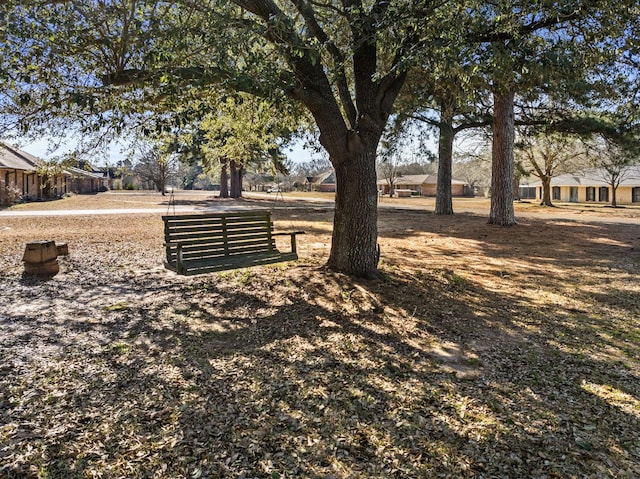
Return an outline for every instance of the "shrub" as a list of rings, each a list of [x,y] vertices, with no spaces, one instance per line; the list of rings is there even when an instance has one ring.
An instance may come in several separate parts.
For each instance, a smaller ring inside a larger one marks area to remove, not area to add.
[[[20,189],[16,186],[11,184],[7,186],[4,181],[5,180],[0,180],[0,204],[3,206],[10,206],[22,200],[22,194]]]

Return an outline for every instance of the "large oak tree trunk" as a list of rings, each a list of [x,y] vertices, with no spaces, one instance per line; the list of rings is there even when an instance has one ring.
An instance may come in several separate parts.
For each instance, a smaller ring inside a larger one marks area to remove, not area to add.
[[[612,195],[611,207],[617,208],[617,187],[613,182],[611,185]]]
[[[521,199],[520,196],[520,189],[519,191],[520,183],[520,174],[516,172],[513,177],[512,182],[513,195],[514,201],[518,201]]]
[[[225,158],[220,160],[221,162],[220,186],[220,198],[228,198],[229,196],[228,179],[229,181],[228,174],[228,160]]]
[[[333,232],[330,255],[327,265],[332,270],[363,277],[376,277],[379,254],[377,243],[377,192],[375,162],[375,149],[351,153],[347,159],[335,162],[336,182],[336,193]]]
[[[446,117],[445,113],[442,113],[441,122],[439,130],[439,149],[437,188],[436,195],[435,214],[442,215],[448,215],[453,214],[451,182],[452,182],[452,167],[453,145],[455,135],[451,119]]]
[[[551,177],[547,176],[541,176],[542,190],[542,196],[541,205],[546,206],[552,207],[554,206],[552,202],[551,193]]]
[[[515,134],[514,111],[514,92],[494,92],[493,96],[494,100],[493,134],[492,149],[491,209],[490,210],[489,223],[504,226],[515,225],[513,181],[514,175],[514,146]]]
[[[233,198],[238,198],[242,197],[242,176],[243,166],[238,164],[235,160],[230,160],[230,196]]]

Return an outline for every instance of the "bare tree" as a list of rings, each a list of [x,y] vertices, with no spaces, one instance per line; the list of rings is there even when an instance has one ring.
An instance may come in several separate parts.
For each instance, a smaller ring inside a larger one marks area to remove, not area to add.
[[[389,195],[390,197],[394,195],[395,187],[395,178],[401,175],[400,170],[400,160],[398,155],[392,154],[384,154],[381,155],[377,165],[378,175],[386,181],[388,188]]]
[[[489,156],[485,158],[479,157],[474,157],[456,160],[453,163],[453,177],[466,183],[470,190],[470,194],[475,195],[475,191],[488,191],[491,181],[491,160]]]
[[[486,196],[490,193],[492,161],[489,146],[491,139],[487,132],[479,131],[481,132],[468,132],[468,135],[462,139],[462,143],[454,153],[452,169],[452,174],[453,178],[463,181],[468,185],[470,192],[474,197],[477,192]]]
[[[617,207],[617,190],[622,181],[629,177],[632,171],[630,167],[638,163],[638,158],[634,150],[623,145],[609,138],[597,137],[587,144],[587,153],[589,161],[593,168],[584,172],[584,177],[603,181],[608,184],[611,189],[611,207]]]
[[[161,192],[163,196],[166,194],[166,187],[177,172],[178,168],[178,161],[175,155],[169,154],[163,154],[156,146],[143,151],[134,169],[135,174],[143,181],[154,185],[157,190]]]
[[[331,162],[325,157],[315,157],[309,161],[296,164],[294,168],[292,168],[294,171],[294,175],[298,176],[307,177],[311,177],[316,176],[322,173],[327,171],[332,168]]]
[[[535,138],[526,135],[517,145],[516,157],[522,168],[522,172],[539,178],[542,184],[542,193],[541,205],[552,207],[551,188],[551,180],[556,176],[574,171],[580,168],[585,159],[584,149],[579,146],[578,141],[566,136],[545,134]]]

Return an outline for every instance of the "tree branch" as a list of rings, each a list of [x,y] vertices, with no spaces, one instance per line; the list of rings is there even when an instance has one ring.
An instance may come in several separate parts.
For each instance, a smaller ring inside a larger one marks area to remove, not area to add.
[[[332,58],[334,64],[336,84],[341,102],[347,116],[347,120],[353,129],[356,123],[357,111],[350,92],[344,67],[345,61],[343,54],[329,38],[317,21],[312,7],[303,0],[292,0],[297,9],[301,13],[310,32],[320,43],[326,47]]]
[[[348,130],[343,114],[334,95],[333,90],[326,74],[325,67],[320,60],[313,55],[315,51],[310,49],[296,32],[291,18],[279,9],[277,5],[271,0],[231,0],[236,4],[262,19],[269,26],[262,36],[268,41],[281,48],[292,71],[299,83],[297,87],[290,90],[291,96],[300,101],[309,109],[321,131],[321,144],[326,145],[339,143],[341,138],[345,138]]]
[[[556,15],[538,20],[522,25],[513,31],[504,32],[496,31],[499,25],[494,25],[490,27],[484,32],[480,32],[469,37],[469,41],[476,43],[487,43],[511,40],[515,38],[528,35],[542,29],[545,29],[571,21],[580,19],[584,14],[584,8],[571,8],[563,11],[561,8]]]
[[[375,90],[372,85],[377,66],[377,51],[375,21],[371,12],[365,12],[365,8],[360,0],[341,0],[348,17],[351,31],[353,46],[353,63],[355,87],[356,106],[359,113],[372,110],[371,106],[375,99]]]
[[[343,10],[337,7],[330,3],[324,3],[312,0],[310,0],[309,3],[317,7],[324,8],[331,10],[335,13],[339,14],[341,16],[346,18],[347,16]]]

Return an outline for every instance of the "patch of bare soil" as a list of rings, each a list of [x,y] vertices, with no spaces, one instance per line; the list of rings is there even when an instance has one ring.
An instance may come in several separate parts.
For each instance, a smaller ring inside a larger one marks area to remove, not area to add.
[[[320,478],[495,477],[640,477],[640,225],[526,218],[513,228],[487,226],[485,217],[471,214],[439,217],[425,211],[380,210],[381,281],[361,281],[323,269],[330,248],[331,212],[322,206],[274,209],[277,229],[307,231],[299,240],[299,262],[185,278],[163,269],[162,223],[158,215],[0,218],[0,476],[13,478],[149,477]],[[20,260],[25,243],[41,238],[69,243],[70,257],[61,259],[61,273],[47,280],[24,276]]]

